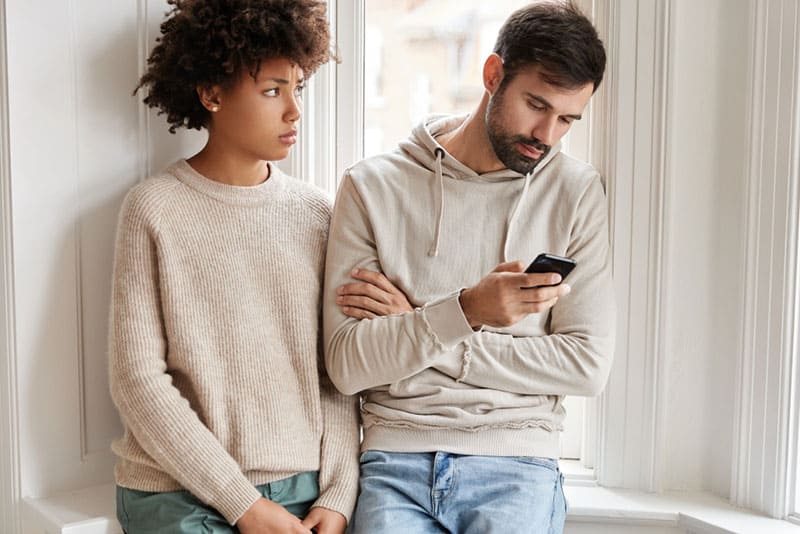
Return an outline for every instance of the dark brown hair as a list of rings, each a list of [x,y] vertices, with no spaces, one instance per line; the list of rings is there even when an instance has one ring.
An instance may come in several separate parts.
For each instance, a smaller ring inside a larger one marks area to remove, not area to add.
[[[521,68],[533,65],[539,65],[543,68],[547,83],[570,89],[592,82],[595,91],[603,79],[606,57],[604,46],[592,24],[570,0],[534,3],[515,11],[502,26],[493,51],[503,59],[505,75],[502,84],[507,84]]]
[[[134,93],[144,87],[148,92],[143,102],[167,116],[171,134],[179,127],[198,129],[207,126],[210,115],[200,102],[195,88],[216,85],[228,86],[246,72],[255,78],[262,61],[274,58],[286,58],[301,68],[307,79],[325,62],[336,58],[331,49],[325,2],[316,0],[167,0],[172,7],[161,27],[161,34],[148,60],[148,67]]]

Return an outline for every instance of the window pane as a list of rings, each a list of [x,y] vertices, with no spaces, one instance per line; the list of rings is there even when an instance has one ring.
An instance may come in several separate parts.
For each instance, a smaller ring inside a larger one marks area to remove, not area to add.
[[[407,138],[413,126],[429,113],[466,113],[472,110],[482,96],[481,74],[483,63],[492,50],[497,33],[505,18],[516,9],[531,2],[524,0],[371,0],[366,3],[365,86],[365,156],[393,150],[400,140]]]

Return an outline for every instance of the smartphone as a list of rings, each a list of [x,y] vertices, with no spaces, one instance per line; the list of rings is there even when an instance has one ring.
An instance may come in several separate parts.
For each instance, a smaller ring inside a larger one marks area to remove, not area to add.
[[[528,273],[558,273],[563,281],[571,271],[575,268],[576,264],[575,260],[568,258],[546,253],[543,253],[538,255],[528,267],[525,272]]]

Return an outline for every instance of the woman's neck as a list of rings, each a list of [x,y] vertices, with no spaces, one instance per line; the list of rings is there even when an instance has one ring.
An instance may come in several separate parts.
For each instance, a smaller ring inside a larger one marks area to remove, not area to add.
[[[238,186],[252,186],[260,184],[269,179],[270,167],[266,161],[245,157],[230,150],[224,149],[210,139],[203,149],[187,161],[196,171],[207,178],[224,184]]]

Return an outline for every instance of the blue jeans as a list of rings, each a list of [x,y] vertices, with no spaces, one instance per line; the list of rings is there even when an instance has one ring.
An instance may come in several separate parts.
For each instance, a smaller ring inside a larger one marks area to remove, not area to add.
[[[566,503],[563,492],[563,477],[555,459],[532,457],[500,457],[461,455],[445,453],[394,453],[368,450],[361,458],[360,497],[349,529],[349,534],[443,534],[491,534],[496,533],[561,534],[566,516]]]

